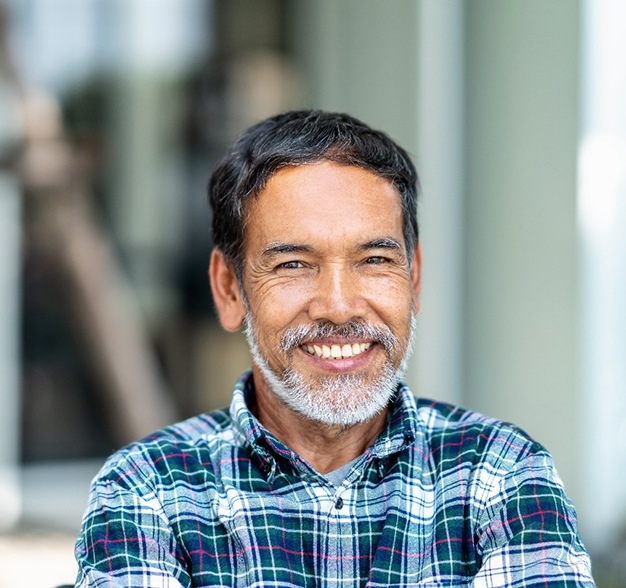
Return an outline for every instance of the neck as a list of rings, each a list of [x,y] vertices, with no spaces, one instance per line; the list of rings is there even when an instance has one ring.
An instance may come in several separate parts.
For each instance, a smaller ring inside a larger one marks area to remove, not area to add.
[[[387,409],[365,422],[349,426],[329,425],[307,419],[292,409],[273,393],[261,378],[255,373],[256,404],[252,409],[253,413],[266,428],[283,443],[289,447],[318,471],[323,474],[330,472],[346,464],[361,455],[374,442],[385,426]]]

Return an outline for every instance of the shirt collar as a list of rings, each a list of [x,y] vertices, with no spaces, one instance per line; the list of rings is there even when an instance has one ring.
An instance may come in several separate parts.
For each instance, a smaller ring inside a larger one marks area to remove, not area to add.
[[[421,430],[418,419],[416,402],[412,393],[405,384],[400,383],[395,398],[388,414],[387,425],[383,430],[374,444],[370,447],[369,451],[372,456],[378,458],[384,458],[403,450],[413,444],[420,434]]]
[[[297,455],[267,430],[250,411],[248,407],[252,404],[254,397],[254,385],[251,371],[247,371],[240,378],[235,385],[230,409],[230,413],[235,431],[239,438],[239,442],[248,446],[264,460],[270,460],[272,453],[293,461],[299,459]],[[386,426],[368,452],[373,458],[385,458],[404,449],[413,444],[421,433],[417,412],[416,400],[406,384],[400,383],[394,400],[389,412]]]
[[[230,413],[235,431],[240,444],[245,445],[256,451],[260,448],[260,452],[263,456],[267,452],[267,439],[273,436],[258,420],[251,412],[248,407],[254,403],[254,389],[253,376],[251,371],[246,371],[239,379],[235,385],[230,408]],[[276,439],[274,438],[276,443],[281,443]],[[270,446],[275,444],[271,442]]]

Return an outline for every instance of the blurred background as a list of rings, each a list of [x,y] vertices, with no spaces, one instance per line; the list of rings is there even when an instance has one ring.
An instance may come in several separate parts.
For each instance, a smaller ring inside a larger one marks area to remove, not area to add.
[[[599,587],[626,586],[626,235],[626,34],[626,3],[615,0],[205,0],[0,0],[0,586],[50,586],[74,581],[72,547],[85,506],[89,482],[109,453],[167,423],[228,404],[233,382],[250,361],[243,337],[224,333],[215,319],[206,274],[211,245],[205,187],[211,170],[228,143],[249,124],[287,108],[310,107],[346,111],[389,133],[413,154],[422,181],[420,216],[424,263],[424,291],[416,349],[407,378],[417,395],[447,400],[518,424],[550,449],[578,513]]]

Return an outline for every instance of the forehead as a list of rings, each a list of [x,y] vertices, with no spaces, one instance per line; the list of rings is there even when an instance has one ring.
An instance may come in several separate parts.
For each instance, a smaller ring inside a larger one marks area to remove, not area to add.
[[[246,241],[257,240],[268,241],[275,240],[299,242],[304,239],[315,239],[362,238],[366,240],[384,235],[402,237],[402,207],[399,192],[391,182],[363,168],[325,161],[315,163],[283,168],[271,177],[267,184],[251,202],[246,217]]]

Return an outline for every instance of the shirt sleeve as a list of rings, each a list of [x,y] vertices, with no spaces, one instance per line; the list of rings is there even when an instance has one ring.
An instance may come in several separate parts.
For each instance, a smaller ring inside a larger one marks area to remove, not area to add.
[[[579,537],[574,507],[565,494],[561,481],[556,471],[551,456],[544,450],[528,455],[518,462],[498,483],[488,501],[478,527],[478,552],[482,561],[481,569],[471,584],[472,588],[486,588],[505,587],[510,588],[540,586],[544,588],[555,588],[594,587],[589,558]]]
[[[176,546],[174,534],[156,496],[143,495],[138,491],[125,488],[108,479],[97,479],[92,486],[90,500],[83,522],[81,533],[76,544],[76,557],[79,569],[76,586],[81,588],[106,586],[111,587],[133,587],[186,588],[192,585]]]

